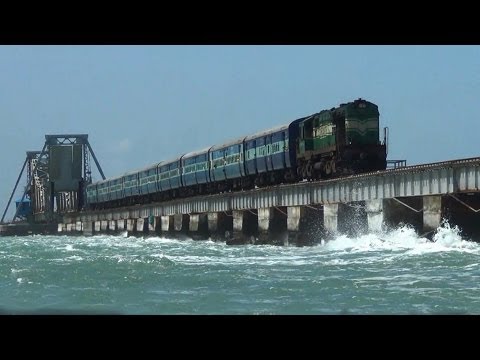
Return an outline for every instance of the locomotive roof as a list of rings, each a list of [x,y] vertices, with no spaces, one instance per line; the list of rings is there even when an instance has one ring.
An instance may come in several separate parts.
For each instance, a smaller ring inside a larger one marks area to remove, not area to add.
[[[293,121],[289,124],[289,126],[293,124],[301,122],[313,117],[319,113],[315,113],[313,114],[299,118]]]
[[[378,107],[377,105],[367,100],[360,98],[359,98],[355,100],[347,103],[342,103],[336,108],[343,108],[341,107],[351,106],[360,103],[364,103],[369,105],[373,105]]]

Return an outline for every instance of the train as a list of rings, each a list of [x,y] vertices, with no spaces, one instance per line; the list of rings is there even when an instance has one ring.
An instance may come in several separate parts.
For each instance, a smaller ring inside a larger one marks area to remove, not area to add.
[[[171,200],[175,198],[244,190],[281,184],[334,178],[361,173],[387,169],[387,128],[384,128],[384,139],[380,140],[379,110],[377,105],[364,99],[360,98],[353,101],[297,119],[283,125],[224,143],[181,155],[171,160],[158,162],[140,170],[127,173],[120,176],[92,183],[86,186],[85,199],[85,208],[92,210]]]

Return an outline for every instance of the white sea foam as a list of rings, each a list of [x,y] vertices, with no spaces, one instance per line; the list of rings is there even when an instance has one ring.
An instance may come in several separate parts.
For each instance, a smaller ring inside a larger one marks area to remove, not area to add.
[[[17,269],[11,268],[11,273],[14,274],[28,270],[26,269]]]
[[[63,252],[75,252],[76,256],[48,259],[52,262],[92,259],[98,257],[113,258],[117,263],[150,261],[149,256],[157,260],[165,258],[178,264],[191,265],[254,266],[285,265],[285,272],[290,267],[318,264],[330,266],[340,266],[355,263],[389,262],[394,261],[400,256],[418,256],[429,253],[453,251],[480,254],[480,244],[462,238],[461,230],[444,222],[435,232],[430,240],[417,234],[412,227],[403,226],[387,231],[374,232],[359,236],[339,235],[332,240],[318,239],[319,245],[311,247],[288,247],[265,245],[228,246],[223,242],[181,240],[162,237],[150,237],[146,238],[105,235],[96,235],[92,237],[45,236],[28,237],[30,245],[52,247]],[[15,247],[19,244],[12,242]]]
[[[351,237],[344,235],[340,235],[320,246],[323,250],[338,252],[355,252],[385,250],[396,251],[406,250],[410,254],[418,254],[442,251],[459,251],[480,253],[480,244],[462,238],[460,229],[456,226],[452,227],[448,222],[443,222],[439,228],[437,228],[431,240],[418,235],[413,228],[406,226],[400,227],[387,232],[370,233],[356,237]]]
[[[172,239],[164,237],[152,237],[145,239],[145,242],[148,243],[182,243],[186,242],[184,240],[180,240]]]
[[[81,256],[73,255],[74,256],[70,256],[65,259],[80,261],[84,259]]]

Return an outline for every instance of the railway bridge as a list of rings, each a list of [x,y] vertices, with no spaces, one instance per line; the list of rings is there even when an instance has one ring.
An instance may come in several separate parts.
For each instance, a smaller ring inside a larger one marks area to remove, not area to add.
[[[64,213],[57,230],[62,233],[77,233],[85,235],[126,232],[133,235],[189,236],[195,239],[225,239],[230,244],[255,243],[293,244],[301,245],[309,244],[337,233],[357,234],[369,231],[378,231],[401,224],[411,224],[419,234],[427,236],[435,231],[444,219],[459,226],[468,237],[480,233],[480,169],[480,158],[464,159],[397,168],[324,181],[305,182],[244,191],[179,199],[173,201],[106,210]]]

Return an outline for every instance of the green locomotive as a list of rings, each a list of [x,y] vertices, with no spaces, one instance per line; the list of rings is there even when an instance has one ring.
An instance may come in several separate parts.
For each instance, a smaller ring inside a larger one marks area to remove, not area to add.
[[[386,169],[387,161],[386,129],[383,143],[379,139],[379,115],[378,106],[361,98],[331,109],[322,111],[304,119],[299,124],[299,134],[297,146],[297,174],[299,178],[310,179],[326,178],[370,171],[382,170]]]

